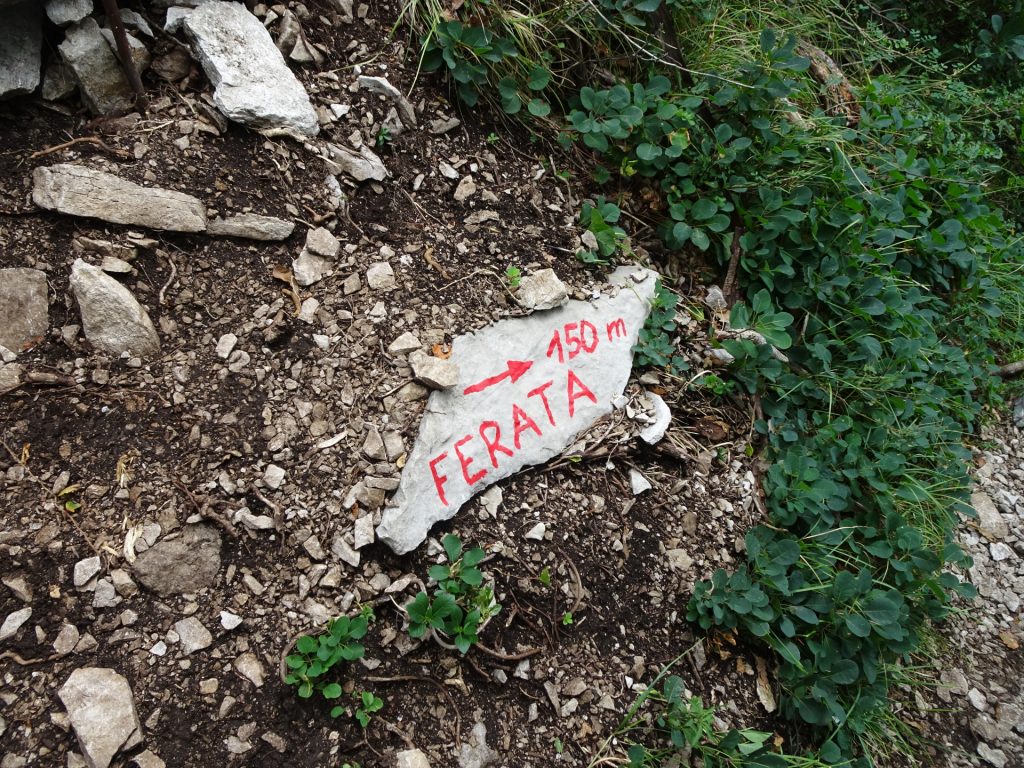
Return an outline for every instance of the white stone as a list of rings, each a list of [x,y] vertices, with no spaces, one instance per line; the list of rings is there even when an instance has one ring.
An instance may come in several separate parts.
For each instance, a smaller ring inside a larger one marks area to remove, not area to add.
[[[542,522],[538,522],[524,534],[524,538],[528,540],[543,541],[546,533],[546,525]]]
[[[30,3],[23,3],[13,7],[0,7],[0,98],[26,94],[33,92],[40,82],[42,39],[42,21],[37,6]]]
[[[402,123],[409,128],[416,127],[417,123],[413,106],[398,89],[393,86],[385,77],[361,76],[357,77],[357,83],[360,88],[364,88],[383,96],[395,104]]]
[[[546,310],[555,308],[564,304],[568,301],[568,294],[565,284],[560,280],[552,269],[543,269],[522,278],[515,295],[518,303],[526,309],[535,310]]]
[[[653,445],[659,442],[664,436],[672,420],[671,410],[662,397],[653,392],[645,391],[644,395],[653,410],[653,419],[649,425],[639,432],[641,439],[648,444]]]
[[[76,562],[73,573],[73,583],[76,588],[81,589],[85,587],[102,569],[102,563],[99,556],[93,556]]]
[[[1014,556],[1013,550],[1009,546],[1002,542],[995,542],[990,545],[989,550],[993,561],[1000,562]]]
[[[132,692],[127,680],[113,669],[99,668],[81,668],[75,670],[57,693],[66,709],[87,765],[91,768],[107,768],[118,752],[133,748],[142,742],[141,728],[135,706]]]
[[[292,263],[292,270],[296,282],[299,286],[306,287],[320,281],[329,270],[331,265],[325,258],[316,255],[304,249]]]
[[[87,16],[66,31],[64,41],[58,46],[62,57],[75,74],[84,103],[95,114],[101,115],[128,110],[133,106],[133,92],[115,55],[95,20]]]
[[[32,610],[31,606],[27,606],[9,614],[0,627],[0,642],[4,641],[14,636],[31,616]]]
[[[257,688],[264,686],[265,672],[262,664],[253,652],[246,652],[237,657],[233,663],[235,670],[243,677],[251,682]]]
[[[48,0],[45,4],[46,14],[55,25],[63,27],[81,20],[93,12],[93,0]]]
[[[409,359],[415,378],[425,385],[433,389],[442,390],[453,387],[460,381],[460,372],[458,367],[451,359],[445,360],[425,353],[421,351],[416,351],[410,354]]]
[[[670,570],[685,571],[692,567],[693,561],[688,552],[682,549],[675,548],[666,550],[666,556]]]
[[[410,332],[405,332],[395,339],[388,348],[389,354],[406,354],[417,350],[421,348],[421,343],[417,336]]]
[[[9,574],[0,579],[5,586],[7,586],[16,597],[24,602],[30,603],[32,600],[32,590],[23,574]]]
[[[174,623],[174,629],[178,633],[183,653],[189,655],[194,652],[209,647],[212,643],[213,639],[211,634],[197,617],[191,616]]]
[[[72,624],[65,623],[61,627],[53,643],[54,652],[62,656],[71,652],[79,642],[80,636],[79,630]]]
[[[192,232],[204,231],[207,227],[205,208],[197,198],[175,191],[137,185],[112,174],[73,164],[58,164],[38,167],[33,172],[32,202],[42,208],[69,215],[96,218],[113,223],[135,225],[161,230]]]
[[[331,156],[331,160],[337,167],[337,172],[346,174],[357,181],[364,181],[369,180],[382,181],[387,178],[388,172],[381,159],[371,150],[367,146],[362,146],[357,150],[352,150],[347,147],[332,144],[328,146]]]
[[[308,230],[305,243],[305,248],[312,253],[333,259],[337,256],[340,250],[341,244],[340,240],[324,227]]]
[[[182,18],[181,25],[195,49],[197,58],[214,88],[213,98],[218,108],[231,120],[258,128],[282,128],[312,137],[319,132],[318,120],[305,89],[292,72],[263,24],[240,3],[226,2],[206,2]]]
[[[129,290],[101,270],[88,264],[81,259],[76,259],[72,267],[70,284],[79,306],[85,336],[93,346],[102,351],[116,356],[126,351],[139,356],[147,356],[159,351],[160,341],[149,315]]]
[[[1007,524],[992,498],[984,491],[978,490],[971,494],[971,504],[978,516],[977,527],[984,536],[991,541],[1003,541],[1009,534],[1009,529]]]
[[[239,337],[232,333],[226,333],[220,337],[216,345],[215,352],[220,359],[226,360],[234,349]]]
[[[97,608],[110,608],[115,607],[123,600],[117,594],[111,579],[105,578],[98,581],[95,588],[93,598],[93,606]]]
[[[367,270],[366,277],[368,286],[374,290],[390,291],[396,287],[395,275],[393,269],[389,263],[385,262],[379,262],[371,265]]]
[[[472,176],[466,174],[462,179],[457,186],[453,196],[457,202],[464,202],[476,192],[477,188]]]
[[[223,218],[216,218],[209,221],[207,227],[207,233],[211,235],[235,237],[261,241],[278,241],[287,239],[294,232],[295,223],[268,216],[246,213]]]
[[[632,350],[649,312],[657,275],[649,270],[622,267],[611,278],[616,287],[590,302],[574,301],[550,311],[502,321],[454,340],[450,361],[459,371],[454,387],[432,393],[421,422],[418,438],[403,470],[399,488],[384,511],[377,536],[400,555],[420,545],[435,522],[451,518],[467,500],[494,483],[529,465],[541,464],[560,454],[580,432],[614,409],[612,403],[623,392],[632,369]],[[415,373],[417,361],[410,357]]]
[[[230,631],[238,627],[243,621],[242,617],[228,611],[220,611],[220,621],[223,628]]]
[[[275,490],[279,488],[283,482],[287,472],[282,468],[274,464],[269,464],[264,472],[263,481],[269,487]]]
[[[34,345],[45,335],[49,327],[48,306],[48,288],[46,274],[40,270],[27,268],[0,269],[0,345],[18,353]]]
[[[629,473],[631,489],[634,496],[639,495],[653,487],[649,480],[641,473],[635,469],[630,469]]]
[[[333,537],[331,551],[333,556],[354,568],[358,568],[361,558],[360,553],[353,548],[348,542],[343,535],[339,533]]]
[[[431,768],[429,761],[424,753],[418,749],[408,749],[397,753],[396,758],[396,768]]]
[[[373,519],[372,515],[364,515],[356,519],[354,526],[354,534],[353,549],[360,549],[373,543],[375,539]]]
[[[984,742],[979,742],[977,746],[977,754],[987,762],[996,768],[1004,768],[1008,765],[1006,753],[1000,749],[993,748]]]
[[[0,365],[0,394],[3,394],[20,386],[24,370],[22,366],[18,364],[11,363]]]

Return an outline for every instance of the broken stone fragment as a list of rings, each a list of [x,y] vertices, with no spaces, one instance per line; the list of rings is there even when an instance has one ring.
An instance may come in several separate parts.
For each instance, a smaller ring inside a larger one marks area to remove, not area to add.
[[[27,268],[0,269],[0,345],[16,353],[25,350],[39,341],[45,334],[49,326],[48,305],[48,287],[45,273],[39,270]]]
[[[111,223],[137,225],[162,230],[189,232],[203,232],[207,226],[205,208],[197,198],[175,191],[158,188],[142,187],[112,174],[73,164],[57,164],[38,167],[33,172],[33,202],[42,208],[69,215],[97,218]]]
[[[400,486],[383,512],[377,536],[400,555],[424,542],[433,523],[451,518],[466,501],[489,486],[529,465],[541,464],[562,452],[583,431],[612,410],[614,401],[622,394],[632,369],[632,350],[649,312],[657,275],[649,270],[623,267],[612,275],[613,288],[593,301],[572,301],[556,309],[519,318],[508,319],[453,340],[451,360],[439,362],[458,366],[450,388],[432,393],[420,425],[419,435],[403,469]],[[422,353],[409,357],[415,374],[417,365],[429,357]]]
[[[32,2],[26,2],[10,7],[0,7],[0,98],[32,93],[40,82],[42,34],[42,26],[38,6]]]
[[[57,693],[66,709],[87,765],[91,768],[107,768],[117,753],[137,747],[142,741],[141,728],[129,682],[113,669],[91,667],[76,669]]]
[[[208,525],[189,525],[175,538],[164,539],[138,555],[133,567],[136,578],[147,588],[164,596],[196,591],[212,584],[220,568],[221,535]]]
[[[645,391],[644,395],[651,407],[653,414],[651,422],[640,433],[641,439],[648,444],[653,445],[659,442],[664,436],[672,420],[671,410],[662,397],[653,392]]]
[[[333,259],[338,255],[342,243],[330,231],[322,227],[308,230],[306,238],[305,248],[312,253],[321,256]]]
[[[41,93],[43,99],[49,101],[57,101],[71,96],[77,88],[77,83],[71,70],[62,60],[54,59],[49,62],[46,68],[43,79]]]
[[[98,268],[88,264],[81,259],[76,259],[72,267],[70,285],[79,306],[85,336],[94,347],[110,354],[119,355],[125,352],[140,356],[150,355],[158,351],[160,346],[159,337],[145,309],[141,306],[128,289]]]
[[[51,22],[60,27],[65,27],[79,21],[93,12],[93,0],[48,0],[45,4],[45,11]]]
[[[395,104],[400,118],[404,126],[408,128],[414,128],[417,124],[414,108],[407,98],[384,77],[358,76],[357,81],[358,86],[383,96]]]
[[[64,41],[58,46],[62,57],[72,70],[78,82],[84,103],[94,114],[101,115],[127,111],[133,106],[133,93],[121,66],[95,20],[87,16],[67,30]]]
[[[396,288],[395,274],[391,265],[387,262],[379,262],[371,265],[367,270],[366,276],[367,280],[367,284],[372,290],[389,291]]]
[[[389,345],[388,350],[389,354],[404,354],[412,352],[421,348],[421,343],[418,338],[412,332],[405,332],[397,338]]]
[[[560,306],[568,301],[568,294],[565,284],[560,280],[552,269],[543,269],[522,278],[519,287],[516,292],[516,300],[523,308],[533,310],[547,310]]]
[[[342,146],[332,144],[328,146],[331,156],[330,162],[336,166],[336,172],[332,170],[333,174],[343,173],[358,181],[374,180],[383,181],[388,175],[387,170],[380,158],[366,146],[361,146],[358,151]]]
[[[292,263],[292,271],[296,282],[299,286],[306,287],[320,281],[330,269],[331,265],[325,258],[316,255],[304,249]]]
[[[426,386],[436,390],[442,390],[455,386],[459,380],[459,368],[449,360],[444,360],[427,354],[421,351],[411,353],[409,359],[415,378]]]
[[[183,15],[181,24],[196,52],[197,58],[214,88],[213,98],[219,109],[231,120],[257,128],[281,128],[314,137],[319,131],[318,120],[305,89],[288,67],[282,55],[261,22],[240,3],[226,2],[207,2]]]
[[[221,218],[216,218],[209,221],[207,225],[207,233],[211,235],[243,238],[260,241],[278,241],[287,239],[294,232],[295,223],[268,216],[247,213]]]

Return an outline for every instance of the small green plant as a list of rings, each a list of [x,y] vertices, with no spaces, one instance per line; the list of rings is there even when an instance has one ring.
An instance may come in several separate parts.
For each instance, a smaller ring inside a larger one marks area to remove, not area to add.
[[[375,139],[375,144],[378,150],[384,149],[389,146],[393,139],[393,137],[388,126],[382,124],[377,131]]]
[[[572,611],[563,612],[562,621],[563,626],[570,626],[574,624],[574,619]]]
[[[427,36],[422,62],[424,71],[432,71],[445,67],[455,86],[458,96],[469,106],[475,106],[479,98],[479,91],[488,83],[488,68],[505,59],[518,57],[518,51],[514,42],[510,39],[496,35],[486,27],[477,25],[465,25],[457,19],[438,23]]]
[[[551,582],[551,574],[550,567],[546,566],[540,571],[537,577],[538,581],[545,586],[549,586]]]
[[[505,271],[505,276],[509,286],[513,290],[519,287],[522,277],[521,269],[513,265],[509,265]]]
[[[678,354],[671,338],[677,327],[676,318],[677,295],[667,289],[658,280],[650,313],[644,326],[640,332],[637,344],[634,349],[635,357],[635,365],[663,368],[674,374],[684,371],[689,367],[686,361]]]
[[[494,132],[490,132],[486,138],[487,143],[494,145],[500,141],[500,136]]]
[[[733,392],[735,388],[734,382],[724,380],[717,375],[712,373],[708,373],[700,377],[693,382],[693,386],[700,389],[705,389],[710,392],[719,397]]]
[[[353,695],[357,700],[357,707],[355,711],[355,716],[361,727],[365,729],[369,723],[373,714],[381,710],[384,702],[372,692],[368,691],[362,691],[357,694],[353,691]]]
[[[480,547],[464,551],[460,539],[453,534],[448,534],[441,540],[449,563],[432,566],[429,571],[430,578],[438,583],[432,595],[422,590],[405,608],[409,621],[409,635],[419,639],[429,633],[437,639],[437,634],[450,638],[455,647],[464,655],[479,640],[478,631],[485,622],[499,612],[501,607],[495,599],[492,587],[484,584],[483,574],[477,567],[486,555]]]
[[[625,254],[629,254],[628,238],[624,229],[616,224],[622,215],[618,205],[598,196],[596,202],[585,201],[581,207],[580,223],[585,229],[582,239],[584,248],[577,252],[577,257],[584,263],[594,265],[604,265],[621,252]]]
[[[337,681],[329,681],[328,675],[335,666],[344,661],[353,661],[363,657],[365,651],[364,646],[359,642],[367,633],[370,617],[364,613],[355,618],[342,616],[329,620],[324,631],[317,635],[302,635],[295,643],[295,653],[288,655],[285,660],[289,672],[285,679],[286,683],[297,687],[297,693],[300,698],[309,698],[318,690],[326,700],[335,701],[342,695],[342,687]],[[340,706],[333,706],[330,716],[337,717],[346,710]]]

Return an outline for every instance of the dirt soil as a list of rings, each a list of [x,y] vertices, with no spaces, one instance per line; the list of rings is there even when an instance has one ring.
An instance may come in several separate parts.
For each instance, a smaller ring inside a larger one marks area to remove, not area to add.
[[[390,175],[384,182],[343,182],[344,200],[326,182],[325,162],[302,143],[232,125],[222,131],[202,105],[211,88],[197,65],[177,83],[144,74],[152,108],[138,120],[93,121],[74,101],[51,104],[30,96],[0,104],[0,266],[45,270],[50,294],[50,333],[17,360],[31,371],[59,374],[56,385],[28,384],[0,398],[0,574],[27,589],[0,588],[0,619],[28,605],[32,616],[0,649],[0,749],[4,767],[79,765],[78,746],[57,692],[75,668],[109,666],[128,678],[143,727],[143,743],[114,761],[124,766],[147,750],[170,766],[392,766],[395,752],[415,745],[436,765],[587,766],[601,756],[622,758],[625,742],[609,739],[638,694],[670,661],[690,691],[718,709],[718,725],[764,728],[793,743],[772,709],[770,663],[729,636],[698,639],[684,617],[694,582],[742,560],[743,534],[763,518],[751,452],[753,407],[741,399],[711,399],[663,373],[638,371],[626,394],[635,399],[643,386],[663,394],[674,416],[662,450],[641,446],[621,413],[599,424],[561,459],[503,481],[497,509],[474,499],[417,550],[400,558],[377,542],[351,552],[354,520],[378,512],[384,494],[351,494],[365,477],[391,489],[417,431],[427,392],[413,383],[407,361],[386,350],[406,330],[440,352],[458,334],[522,312],[511,298],[506,268],[553,268],[581,299],[601,285],[604,273],[579,264],[576,216],[587,169],[537,137],[459,110],[438,78],[416,76],[413,55],[395,3],[375,3],[347,24],[328,3],[312,0],[302,31],[329,54],[322,65],[293,66],[322,116],[321,140],[345,144],[355,132],[379,151]],[[30,200],[32,170],[59,162],[76,163],[197,196],[217,216],[248,211],[296,221],[294,234],[283,244],[148,231],[41,211]],[[443,553],[438,541],[448,531],[486,550],[501,611],[467,655],[409,638],[401,608]],[[333,720],[324,699],[300,700],[278,671],[296,636],[368,604],[375,608],[364,657],[338,675],[346,694],[372,690],[384,703],[365,729],[347,713]],[[88,345],[67,279],[76,257],[98,264],[105,253],[130,258],[131,272],[117,277],[145,306],[161,334],[161,352],[144,360],[106,356]],[[211,584],[183,594],[158,594],[140,582],[134,563],[148,549],[200,525],[221,545]],[[684,297],[679,347],[695,374],[709,366],[703,294],[714,273],[661,255],[653,244],[638,242],[637,254]],[[314,227],[327,227],[343,242],[330,274],[293,298],[273,268],[289,266]],[[416,104],[420,126],[376,144],[391,104],[354,85],[357,74],[384,75]],[[187,654],[175,625],[193,616],[213,635],[210,644]],[[363,450],[370,430],[399,435],[402,449],[373,460]],[[366,271],[384,260],[395,269],[396,290],[369,288]],[[99,556],[99,573],[76,585],[76,565]],[[629,470],[638,469],[654,487],[634,496]],[[468,174],[478,190],[461,203],[453,192]],[[215,350],[226,333],[238,338],[226,359]],[[547,529],[540,540],[523,536],[540,521]],[[156,54],[178,45],[158,35]],[[267,471],[271,465],[285,470],[279,485]],[[99,140],[54,148],[82,136]]]

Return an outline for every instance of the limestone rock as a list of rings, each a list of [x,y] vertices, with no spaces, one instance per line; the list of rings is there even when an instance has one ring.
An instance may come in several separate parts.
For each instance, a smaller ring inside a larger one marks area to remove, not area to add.
[[[46,332],[49,326],[48,305],[48,287],[45,273],[39,270],[26,268],[0,269],[0,345],[18,353],[37,342]]]
[[[263,24],[240,3],[226,2],[209,2],[184,15],[181,25],[194,47],[199,61],[215,89],[213,96],[218,108],[231,120],[257,128],[281,128],[309,136],[315,136],[319,130],[318,121],[305,89],[292,72]]]
[[[979,490],[971,494],[971,504],[978,515],[978,530],[990,541],[1004,541],[1009,535],[1009,527],[991,497],[983,491]]]
[[[573,301],[554,310],[506,320],[454,339],[450,361],[437,361],[457,365],[458,375],[450,388],[432,393],[420,425],[419,435],[404,468],[399,487],[383,515],[376,534],[399,555],[421,544],[433,523],[452,517],[469,498],[527,465],[540,464],[560,454],[577,435],[613,409],[613,402],[622,394],[632,369],[632,350],[649,312],[657,274],[647,270],[625,267],[612,274],[613,290],[590,302]],[[418,378],[417,362],[427,355],[409,356]]]
[[[0,626],[0,642],[4,641],[16,635],[24,623],[31,617],[32,609],[29,605],[9,614]]]
[[[368,285],[372,290],[389,291],[396,288],[395,274],[391,265],[387,262],[379,262],[371,265],[367,270],[366,276]]]
[[[217,218],[209,221],[207,227],[207,233],[211,235],[235,237],[261,241],[278,241],[287,239],[294,232],[295,223],[272,217],[248,213],[235,215],[225,218]]]
[[[422,345],[418,338],[412,332],[405,332],[397,338],[389,345],[388,350],[389,354],[403,354],[412,352],[420,349]]]
[[[85,105],[95,114],[101,115],[130,109],[133,104],[133,92],[114,53],[94,18],[86,17],[67,30],[65,40],[58,46],[64,60],[69,65],[78,81]]]
[[[47,65],[43,79],[41,93],[43,99],[49,101],[57,101],[71,96],[77,90],[77,83],[71,69],[62,60],[54,59]]]
[[[41,64],[42,29],[40,15],[35,4],[30,2],[10,7],[0,7],[0,98],[32,93],[40,82]]]
[[[516,300],[524,308],[534,310],[548,310],[562,305],[568,301],[568,295],[566,287],[552,269],[544,269],[522,278],[516,294]]]
[[[209,647],[213,641],[212,635],[206,628],[199,619],[194,616],[190,616],[175,623],[174,628],[179,636],[183,654],[189,655],[196,651]]]
[[[24,370],[22,365],[13,364],[0,364],[0,395],[13,390],[20,386]]]
[[[190,525],[176,538],[162,540],[138,555],[133,567],[136,578],[147,588],[164,596],[196,591],[212,584],[220,568],[221,535],[213,528],[205,525]]]
[[[424,753],[418,749],[407,749],[396,754],[396,768],[431,768],[429,761]]]
[[[75,669],[58,693],[67,711],[87,765],[91,768],[107,768],[118,751],[134,748],[142,742],[141,729],[131,689],[127,680],[113,669],[92,667]]]
[[[421,351],[414,351],[409,357],[409,361],[412,367],[414,376],[422,383],[433,389],[442,390],[455,386],[459,380],[459,368],[450,360],[444,360],[427,354]]]
[[[358,151],[343,146],[329,145],[332,162],[337,166],[337,172],[346,174],[357,181],[375,180],[380,182],[387,178],[388,172],[380,158],[366,146],[361,146]]]
[[[406,97],[385,78],[360,75],[357,79],[358,86],[383,96],[395,104],[402,123],[408,128],[416,127],[417,123],[413,107]]]
[[[137,69],[140,73],[146,70],[150,65],[152,57],[146,45],[130,33],[126,32],[125,36],[128,43],[130,56]],[[109,29],[103,27],[100,31],[106,41],[119,60],[121,60],[121,58],[113,32]]]
[[[309,230],[306,237],[305,248],[312,253],[321,256],[333,259],[337,256],[340,250],[341,242],[330,231],[322,227]]]
[[[69,215],[97,218],[111,223],[137,225],[155,229],[188,232],[205,231],[207,224],[204,205],[196,198],[179,192],[159,188],[143,187],[108,173],[73,164],[58,164],[38,167],[33,172],[33,202],[40,207]]]
[[[331,268],[330,263],[324,258],[311,253],[304,248],[299,256],[292,261],[292,271],[296,282],[299,286],[306,287],[320,281]]]
[[[60,27],[65,27],[81,20],[93,12],[93,0],[48,0],[45,4],[45,11],[51,22]]]
[[[126,351],[142,357],[159,351],[160,341],[156,331],[146,311],[137,301],[129,290],[98,268],[90,265],[77,258],[72,267],[70,284],[80,309],[85,337],[98,349],[117,356]]]

